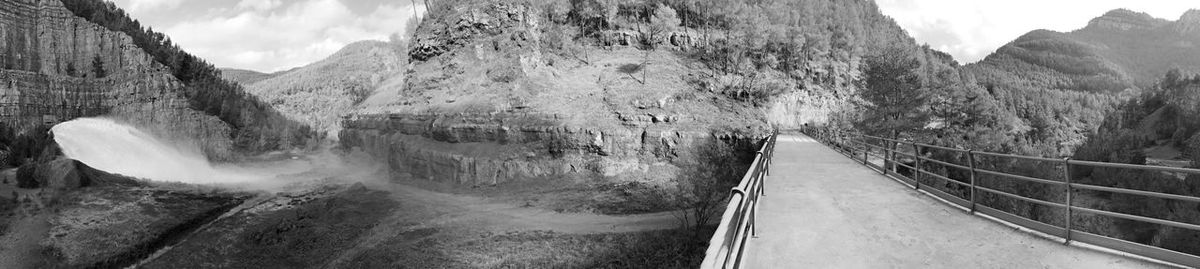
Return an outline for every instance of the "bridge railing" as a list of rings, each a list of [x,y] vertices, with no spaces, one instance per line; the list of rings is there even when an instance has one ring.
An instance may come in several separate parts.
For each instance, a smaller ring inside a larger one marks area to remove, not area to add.
[[[1087,215],[1099,216],[1148,223],[1200,232],[1199,224],[1086,207],[1072,198],[1081,191],[1089,191],[1145,197],[1200,204],[1200,197],[1079,183],[1072,181],[1072,168],[1092,167],[1178,174],[1200,174],[1200,169],[1073,160],[1069,158],[1058,159],[986,152],[940,146],[819,128],[805,128],[803,132],[866,166],[897,179],[910,187],[937,197],[944,201],[956,205],[972,214],[981,214],[1061,239],[1068,244],[1074,241],[1186,266],[1200,267],[1200,256],[1081,230],[1072,220]],[[989,206],[980,202],[981,193],[997,196],[1061,210],[1064,217],[1060,223],[1052,224]],[[995,168],[985,169],[986,164],[979,158],[994,158],[1039,163],[1052,165],[1056,171],[1042,171],[1059,175],[1052,178],[1045,178],[1002,172]],[[1063,190],[1062,199],[1037,198],[981,186],[984,178],[1015,180],[1039,185],[1047,190]],[[925,155],[934,151],[941,151],[965,157],[965,163],[936,159]],[[942,186],[954,186],[965,191],[962,196],[950,194],[938,186],[922,186],[922,182],[944,182]],[[966,174],[965,178],[950,178],[950,170],[959,170],[958,175]]]
[[[709,242],[701,268],[740,268],[743,262],[744,249],[748,239],[756,234],[755,223],[758,203],[760,196],[764,195],[764,179],[768,175],[778,135],[777,133],[766,139],[753,161],[750,167],[737,186],[732,189],[729,201],[720,220],[720,223]]]

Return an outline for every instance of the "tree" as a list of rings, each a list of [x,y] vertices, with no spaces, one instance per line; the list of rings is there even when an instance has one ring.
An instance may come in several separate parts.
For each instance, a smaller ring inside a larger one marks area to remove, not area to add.
[[[910,55],[909,51],[899,47],[890,47],[876,55],[867,58],[863,78],[859,83],[859,96],[867,103],[858,128],[874,135],[881,135],[896,139],[900,138],[902,134],[915,132],[926,126],[930,118],[930,91],[922,85],[918,70],[921,66],[919,61]],[[894,144],[890,146],[894,151]]]
[[[928,105],[930,101],[929,90],[922,85],[921,80],[917,71],[921,64],[916,59],[909,55],[908,51],[900,48],[892,47],[876,55],[867,58],[864,72],[864,79],[859,81],[860,97],[868,103],[861,123],[864,130],[876,134],[888,135],[893,138],[897,138],[903,133],[913,132],[922,128],[927,124],[930,116]]]
[[[104,67],[104,64],[99,55],[96,55],[92,61],[92,65],[96,78],[102,78],[108,76],[107,72]]]
[[[679,158],[680,171],[677,175],[678,186],[675,200],[677,207],[681,210],[677,216],[685,227],[694,229],[694,235],[699,236],[701,228],[711,222],[720,212],[719,208],[724,205],[732,187],[737,185],[753,156],[748,155],[752,151],[740,149],[723,141],[713,139],[698,143],[694,148],[681,153],[694,155],[684,158]]]
[[[676,31],[682,22],[677,16],[677,11],[663,4],[659,4],[651,17],[647,39],[649,47],[654,48],[661,40],[663,36]]]

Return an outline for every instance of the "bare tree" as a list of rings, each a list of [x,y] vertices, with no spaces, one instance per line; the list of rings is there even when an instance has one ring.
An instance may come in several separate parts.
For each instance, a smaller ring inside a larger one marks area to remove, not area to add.
[[[681,220],[681,225],[689,228],[700,228],[712,222],[721,212],[721,208],[727,201],[731,188],[735,186],[747,168],[747,154],[738,151],[732,146],[723,141],[714,139],[699,144],[679,158],[680,171],[676,178],[678,185],[675,199],[677,207],[681,210],[675,215]],[[699,229],[695,232],[699,236]]]

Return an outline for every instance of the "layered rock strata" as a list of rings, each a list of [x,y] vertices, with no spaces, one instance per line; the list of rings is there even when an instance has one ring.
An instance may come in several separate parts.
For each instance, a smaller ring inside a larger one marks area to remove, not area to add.
[[[751,151],[765,131],[752,137],[741,134],[714,134],[710,131],[674,129],[667,124],[608,129],[568,126],[559,123],[560,115],[495,113],[478,115],[460,114],[412,114],[358,115],[346,119],[340,139],[344,146],[357,147],[387,161],[393,174],[407,174],[420,179],[471,185],[484,185],[539,178],[574,179],[607,178],[619,180],[652,181],[671,180],[675,175],[677,158],[703,143],[732,143],[737,150]],[[647,117],[646,121],[657,122],[662,120]]]

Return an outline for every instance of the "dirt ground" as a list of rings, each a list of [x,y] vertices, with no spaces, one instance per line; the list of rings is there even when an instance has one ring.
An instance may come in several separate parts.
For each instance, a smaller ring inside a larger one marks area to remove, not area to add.
[[[280,268],[309,267],[332,268],[395,267],[423,268],[570,267],[639,267],[686,267],[697,263],[705,233],[680,229],[677,212],[616,215],[580,212],[570,213],[516,202],[508,195],[487,195],[440,192],[421,187],[421,182],[388,178],[382,168],[362,159],[320,159],[314,169],[289,175],[297,179],[279,191],[262,195],[231,211],[183,240],[140,263],[145,268],[173,268],[185,263],[197,268]],[[653,254],[674,257],[660,259],[632,258]],[[641,260],[631,264],[628,259]]]

